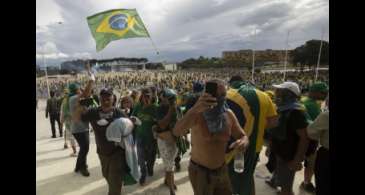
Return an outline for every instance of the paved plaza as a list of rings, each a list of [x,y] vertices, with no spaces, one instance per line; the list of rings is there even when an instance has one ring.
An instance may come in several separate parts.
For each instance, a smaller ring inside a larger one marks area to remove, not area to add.
[[[51,139],[51,133],[49,119],[45,119],[45,101],[39,101],[36,118],[36,195],[107,195],[107,184],[101,174],[101,169],[99,160],[96,153],[96,148],[94,134],[91,132],[89,153],[87,158],[90,173],[90,177],[84,177],[79,174],[74,173],[73,170],[75,165],[76,157],[70,157],[71,149],[63,149],[64,141],[64,137],[59,137]],[[146,185],[142,188],[139,184],[123,187],[123,194],[140,195],[169,195],[168,187],[162,186],[164,174],[162,167],[162,160],[157,158],[153,177],[147,177]],[[276,191],[268,186],[263,180],[271,175],[266,169],[265,165],[267,159],[262,151],[260,157],[260,161],[257,166],[255,174],[256,191],[256,195],[275,195]],[[187,169],[189,158],[189,152],[187,152],[184,157],[181,164],[181,171],[175,174],[176,183],[178,188],[176,195],[188,195],[193,194],[192,188],[189,179]],[[294,186],[294,191],[296,195],[310,195],[299,188],[299,184],[303,181],[303,170],[296,174]]]

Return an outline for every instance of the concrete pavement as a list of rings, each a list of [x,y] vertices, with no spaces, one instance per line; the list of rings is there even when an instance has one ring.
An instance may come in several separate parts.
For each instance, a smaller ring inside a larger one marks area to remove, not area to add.
[[[99,160],[96,153],[95,139],[93,133],[90,134],[90,148],[87,161],[89,166],[90,177],[84,177],[73,172],[76,160],[76,157],[70,157],[71,149],[63,149],[64,137],[51,139],[51,133],[49,120],[44,117],[45,101],[39,101],[39,106],[36,117],[36,195],[107,195],[107,184],[101,174],[101,169]],[[164,176],[161,159],[157,159],[153,177],[147,177],[146,185],[142,187],[138,184],[130,186],[123,186],[123,194],[144,195],[169,195],[168,188],[162,185]],[[266,170],[265,165],[267,161],[263,151],[260,155],[260,161],[257,166],[255,173],[256,195],[275,195],[277,192],[264,183],[265,177],[269,177],[270,173]],[[175,178],[178,189],[176,195],[192,195],[193,193],[188,176],[187,167],[189,160],[189,153],[186,153],[181,164],[181,171],[175,174]],[[303,178],[303,170],[296,174],[294,186],[295,194],[302,195],[310,194],[299,189],[299,185]]]

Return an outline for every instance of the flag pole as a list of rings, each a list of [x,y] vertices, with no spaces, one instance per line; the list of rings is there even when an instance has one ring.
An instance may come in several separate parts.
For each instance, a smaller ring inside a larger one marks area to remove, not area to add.
[[[288,48],[288,43],[289,35],[290,31],[288,31],[286,39],[286,45],[285,56],[284,67],[284,71],[283,80],[284,82],[286,77],[287,63]]]
[[[44,53],[46,51],[43,51],[43,56],[42,54],[43,58],[43,62],[45,69],[45,75],[46,79],[47,89],[48,99],[50,96],[50,92],[48,79],[47,66],[45,62],[45,58]]]
[[[318,75],[318,71],[320,62],[321,52],[323,42],[323,38],[324,30],[322,29],[321,35],[321,39],[319,51],[318,57],[316,70],[315,77],[315,81],[317,81]]]
[[[152,45],[155,50],[157,55],[159,55],[159,52],[154,42],[150,36],[149,35],[150,42],[151,40]]]
[[[252,72],[251,79],[253,83],[255,83],[254,78],[255,61],[255,49],[253,45],[253,50],[252,55],[253,53],[252,60]],[[256,27],[254,30],[254,43],[255,45],[256,33]]]
[[[144,23],[143,27],[147,33],[150,40],[154,49],[155,49],[157,55],[159,55],[159,52],[154,42],[151,37],[151,36],[146,27]],[[144,20],[142,19],[141,15],[138,15],[142,21]]]

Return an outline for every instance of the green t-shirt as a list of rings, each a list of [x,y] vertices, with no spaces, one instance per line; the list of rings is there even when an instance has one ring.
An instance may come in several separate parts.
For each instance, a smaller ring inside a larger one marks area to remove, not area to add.
[[[157,111],[155,115],[156,120],[161,120],[167,115],[169,108],[168,106],[160,105],[159,107],[158,105]],[[177,121],[178,115],[178,113],[174,112],[176,113],[173,113],[170,123],[168,125],[166,130],[172,130],[174,127]],[[178,112],[180,111],[178,110],[177,110]]]
[[[152,126],[156,124],[156,120],[155,115],[156,117],[156,111],[158,106],[155,104],[153,104],[145,108],[143,108],[142,104],[138,103],[134,108],[133,111],[132,116],[135,116],[140,119],[142,123],[141,125],[136,127],[135,132],[136,130],[136,136],[137,138],[141,138],[142,140],[147,142],[147,143],[153,140]]]
[[[302,103],[305,107],[307,112],[310,117],[311,120],[314,121],[320,113],[321,112],[321,108],[317,101],[312,99],[308,97],[303,97],[301,100]]]

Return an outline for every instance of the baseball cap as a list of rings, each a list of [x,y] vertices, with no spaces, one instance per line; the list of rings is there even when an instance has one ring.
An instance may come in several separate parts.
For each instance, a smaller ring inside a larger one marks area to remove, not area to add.
[[[288,81],[286,82],[285,82],[281,84],[277,85],[273,85],[274,88],[281,89],[287,89],[294,93],[295,95],[300,96],[301,93],[299,87],[297,83]]]
[[[113,90],[109,88],[103,88],[100,92],[100,96],[105,95],[109,96],[113,95]]]
[[[317,82],[313,84],[309,87],[309,92],[320,92],[327,93],[328,91],[328,85],[326,83],[322,82]]]
[[[81,88],[79,87],[81,86],[77,83],[71,83],[70,85],[69,83],[68,90],[70,94],[76,94],[77,89]]]

